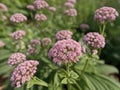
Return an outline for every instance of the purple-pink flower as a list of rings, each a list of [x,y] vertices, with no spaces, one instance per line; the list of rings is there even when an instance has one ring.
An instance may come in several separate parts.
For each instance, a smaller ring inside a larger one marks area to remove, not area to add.
[[[35,20],[38,21],[46,21],[47,19],[46,15],[44,14],[35,14]]]
[[[79,43],[71,39],[67,39],[69,40],[63,40],[57,41],[54,45],[50,50],[48,54],[49,57],[52,58],[53,62],[58,64],[59,65],[63,64],[61,63],[67,64],[73,62],[75,63],[79,61],[79,57],[82,55],[81,46]]]
[[[32,10],[32,11],[36,9],[35,8],[34,5],[27,5],[27,9]]]
[[[57,11],[56,10],[56,8],[54,7],[49,7],[49,10],[53,12]]]
[[[41,44],[40,40],[36,39],[35,39],[31,41],[30,45],[33,47],[34,47]]]
[[[19,53],[15,53],[10,56],[8,60],[8,64],[11,66],[22,63],[23,62],[26,60],[26,55],[23,54],[18,52]]]
[[[58,31],[55,36],[56,40],[71,39],[73,34],[71,31],[67,30],[60,30],[62,31]]]
[[[101,23],[103,23],[107,21],[109,21],[110,22],[115,20],[118,15],[119,17],[119,13],[116,11],[117,10],[111,7],[105,7],[107,6],[100,8],[95,11],[94,19]]]
[[[35,0],[34,3],[35,8],[38,9],[47,8],[49,6],[47,2],[44,0]]]
[[[5,45],[6,44],[2,41],[0,41],[0,47],[4,47]]]
[[[36,54],[36,48],[29,45],[27,51],[28,56],[29,55]]]
[[[64,6],[68,8],[73,8],[74,6],[74,4],[70,2],[65,2]]]
[[[17,13],[13,14],[10,18],[10,21],[13,22],[18,23],[23,22],[27,20],[27,17],[25,16],[21,13]]]
[[[43,46],[47,46],[52,42],[51,39],[46,37],[47,38],[43,38],[42,40],[42,44]]]
[[[72,16],[73,17],[77,16],[77,12],[76,9],[67,9],[69,10],[65,10],[64,13],[68,16]]]
[[[8,9],[5,4],[1,3],[0,4],[0,10],[4,12],[8,11]]]
[[[87,24],[81,24],[80,27],[82,30],[86,30],[89,29],[89,25]]]
[[[11,85],[13,86],[20,87],[21,87],[21,84],[22,86],[25,82],[30,80],[31,78],[35,73],[37,69],[37,65],[40,63],[38,61],[30,60],[26,61],[25,61],[17,66],[14,70],[10,79],[12,83]]]
[[[10,35],[15,41],[18,40],[22,39],[26,34],[26,32],[22,30],[18,30],[10,34]]]
[[[88,33],[83,37],[83,41],[89,46],[96,49],[100,48],[104,48],[105,46],[105,38],[103,36],[96,32],[90,32]]]

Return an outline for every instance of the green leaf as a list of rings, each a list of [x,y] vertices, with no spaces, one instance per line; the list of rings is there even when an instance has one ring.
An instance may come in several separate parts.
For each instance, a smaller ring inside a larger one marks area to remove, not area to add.
[[[27,87],[28,88],[30,88],[34,85],[39,85],[43,86],[48,87],[48,84],[44,81],[36,77],[32,77],[34,78],[30,78],[32,79],[28,82]]]
[[[64,78],[61,82],[61,84],[67,84],[68,82],[68,78]]]
[[[76,79],[80,76],[76,73],[77,72],[72,71],[70,73],[70,77]]]
[[[119,73],[118,69],[115,67],[111,65],[107,65],[103,64],[105,65],[97,65],[96,67],[96,71],[102,74],[108,75],[111,74],[115,73]]]

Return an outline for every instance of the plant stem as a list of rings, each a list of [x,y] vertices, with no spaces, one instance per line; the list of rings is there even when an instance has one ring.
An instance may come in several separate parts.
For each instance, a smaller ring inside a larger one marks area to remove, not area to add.
[[[90,60],[87,59],[83,68],[80,78],[81,79],[84,73],[86,68],[87,68],[88,62]]]
[[[66,66],[67,74],[67,79],[68,77],[67,82],[67,84],[68,90],[71,90],[69,81],[70,73],[69,66],[69,62]]]
[[[103,26],[101,34],[104,36],[106,25],[107,24],[103,24]]]

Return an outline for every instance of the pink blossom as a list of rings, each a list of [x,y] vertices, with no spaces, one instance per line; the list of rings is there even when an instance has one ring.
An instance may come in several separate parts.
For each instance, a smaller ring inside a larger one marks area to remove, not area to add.
[[[72,16],[73,17],[77,16],[77,12],[76,9],[67,9],[69,10],[65,10],[64,13],[68,16]]]
[[[4,12],[8,11],[8,9],[5,4],[1,3],[0,4],[0,10],[2,10]]]
[[[94,19],[101,23],[103,23],[107,21],[109,21],[110,22],[115,20],[118,15],[119,17],[119,13],[116,11],[117,10],[111,7],[103,7],[101,8],[96,10],[95,12]]]
[[[82,55],[81,46],[79,43],[71,39],[67,39],[69,40],[63,40],[57,41],[54,45],[50,50],[48,54],[49,57],[53,59],[53,62],[59,64],[57,65],[61,65],[63,62],[65,64],[73,62],[75,63],[79,61],[79,57]]]
[[[56,8],[54,7],[49,7],[49,10],[53,12],[57,11],[56,10]]]
[[[46,21],[47,19],[46,15],[44,14],[35,14],[35,20],[38,21]]]
[[[0,47],[4,47],[5,45],[5,43],[1,41],[0,42]]]
[[[26,55],[25,55],[21,53],[15,53],[11,55],[8,60],[8,64],[12,66],[13,65],[21,63],[25,61],[26,59]]]
[[[12,82],[11,86],[12,84],[12,86],[21,87],[21,84],[22,86],[25,82],[30,80],[30,79],[35,73],[37,69],[37,64],[38,66],[39,62],[34,60],[27,60],[29,61],[25,61],[17,66],[14,70],[10,79]]]
[[[42,40],[42,44],[43,46],[47,46],[52,42],[51,39],[46,37],[47,38],[43,38]]]
[[[35,9],[34,5],[27,5],[27,9],[31,10],[35,10]]]
[[[88,45],[93,48],[97,48],[96,49],[100,48],[104,48],[105,46],[105,38],[103,36],[96,32],[90,32],[84,36],[83,41]]]
[[[59,30],[55,36],[57,40],[70,39],[72,38],[73,33],[71,31],[67,30],[61,30],[60,32]]]
[[[75,5],[70,2],[65,2],[64,6],[68,8],[73,8],[74,6]]]
[[[18,40],[22,39],[24,35],[25,37],[26,33],[26,32],[22,30],[18,30],[10,34],[10,35],[15,41]]]
[[[27,17],[20,13],[16,13],[14,14],[10,17],[10,21],[13,22],[14,22],[18,23],[23,22],[27,20]]]
[[[87,24],[81,24],[80,27],[81,29],[85,30],[89,29],[89,25]]]
[[[35,8],[38,9],[47,8],[49,6],[47,2],[44,0],[35,0],[34,3]]]

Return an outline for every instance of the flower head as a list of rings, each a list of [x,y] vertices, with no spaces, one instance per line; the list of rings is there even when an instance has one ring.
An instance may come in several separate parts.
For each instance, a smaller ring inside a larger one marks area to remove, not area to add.
[[[55,36],[57,40],[70,39],[72,38],[73,33],[71,31],[67,30],[62,30],[58,32],[57,33]]]
[[[25,82],[30,80],[30,79],[35,73],[37,69],[37,65],[40,63],[37,61],[31,60],[27,60],[29,61],[26,61],[18,65],[14,70],[10,79],[12,82],[12,86],[21,87],[21,84],[22,86]]]
[[[74,6],[75,5],[70,2],[67,2],[63,5],[68,8],[73,8]]]
[[[14,14],[10,17],[10,21],[13,22],[18,23],[23,22],[27,20],[27,17],[20,13],[16,13]]]
[[[8,64],[12,66],[13,65],[21,63],[25,61],[26,59],[26,55],[25,55],[21,53],[15,53],[11,55],[8,60]]]
[[[5,4],[1,3],[0,4],[0,10],[2,10],[4,12],[8,11],[8,9]]]
[[[27,53],[27,54],[32,55],[32,54],[36,54],[36,48],[31,46],[28,46]]]
[[[89,25],[87,24],[81,24],[80,27],[81,29],[85,30],[89,29]]]
[[[70,10],[65,10],[64,13],[68,16],[73,16],[71,17],[77,16],[77,12],[76,9],[68,9]]]
[[[4,47],[5,45],[5,43],[1,41],[0,42],[0,47]]]
[[[35,8],[38,9],[47,8],[49,6],[47,2],[43,0],[35,0],[34,3]]]
[[[105,38],[103,36],[96,32],[91,32],[87,34],[86,34],[83,39],[84,42],[89,46],[96,49],[100,48],[104,48],[105,46]]]
[[[57,11],[56,10],[56,8],[54,7],[49,7],[49,10],[53,12]]]
[[[47,19],[46,15],[44,14],[36,14],[35,16],[35,20],[38,21],[46,21]]]
[[[26,33],[26,32],[22,30],[18,30],[14,32],[9,35],[15,40],[19,40],[23,38],[24,35],[25,37]]]
[[[27,9],[32,10],[32,11],[36,9],[35,8],[34,5],[27,5]]]
[[[103,23],[107,21],[112,22],[110,21],[114,21],[119,14],[118,13],[114,8],[110,7],[103,7],[101,8],[96,10],[95,12],[94,19],[101,23]]]
[[[47,38],[43,38],[42,40],[42,44],[43,46],[47,46],[51,43],[51,39],[46,37]]]
[[[37,45],[40,45],[41,44],[40,40],[36,39],[35,39],[31,41],[30,45],[34,47]]]
[[[75,63],[79,61],[79,56],[83,55],[82,54],[81,49],[81,45],[77,42],[71,39],[67,39],[69,40],[61,40],[55,43],[55,44],[50,50],[48,54],[49,57],[53,59],[53,62],[59,64],[57,65],[61,65],[63,63],[67,64],[73,62]]]

